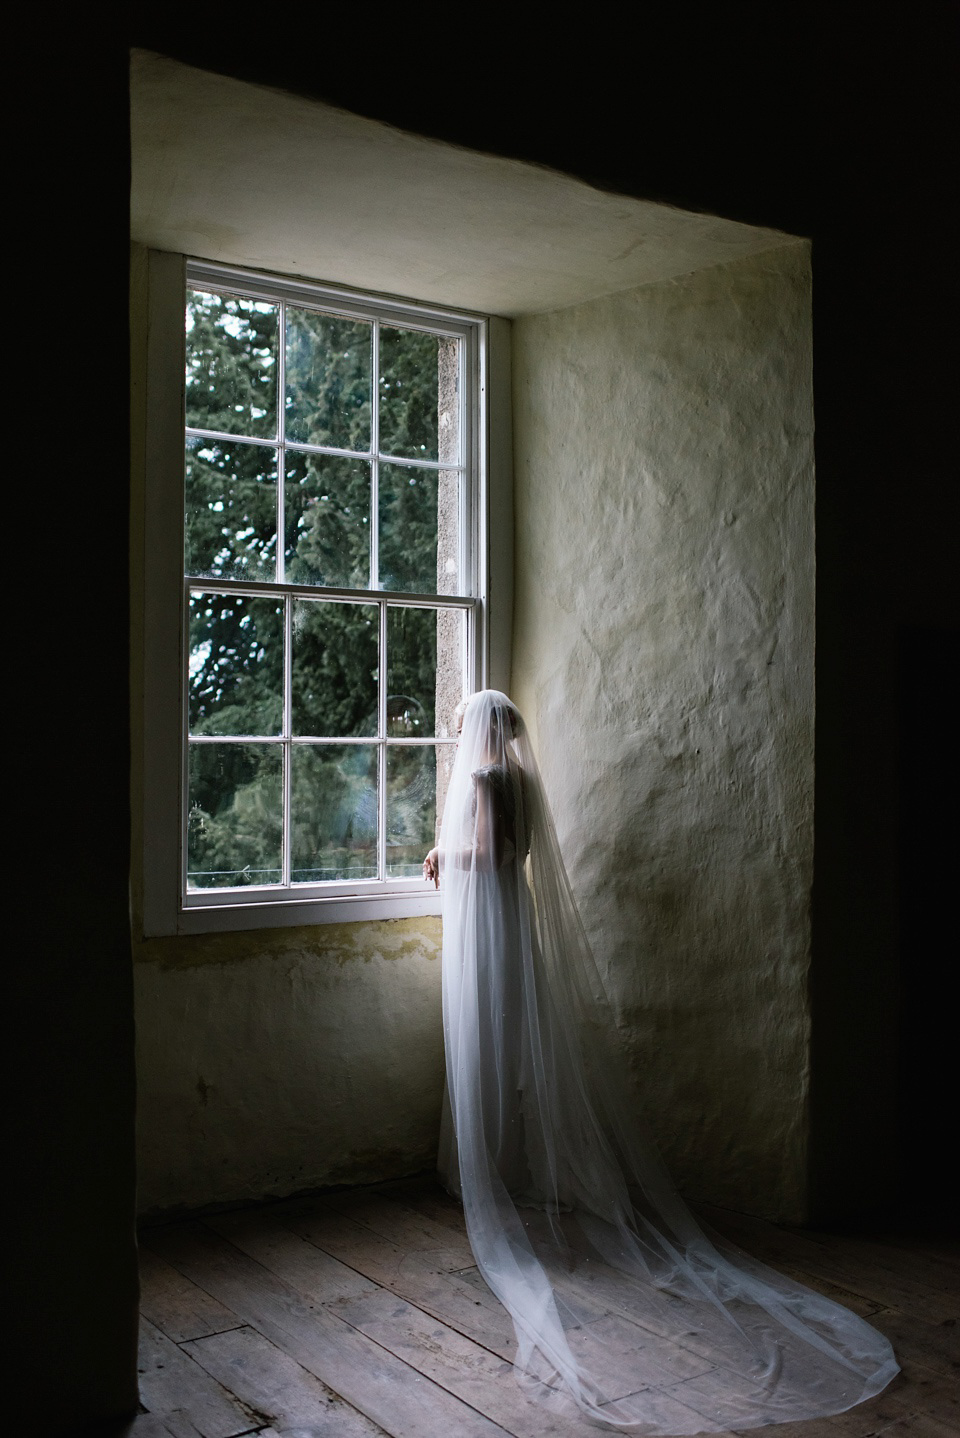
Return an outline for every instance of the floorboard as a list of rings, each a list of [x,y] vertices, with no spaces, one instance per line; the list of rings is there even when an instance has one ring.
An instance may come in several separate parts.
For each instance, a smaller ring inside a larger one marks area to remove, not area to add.
[[[177,1438],[193,1438],[197,1432],[205,1438],[236,1438],[264,1425],[265,1416],[242,1402],[239,1397],[220,1384],[198,1365],[187,1351],[158,1330],[147,1319],[142,1319],[138,1370],[141,1396],[144,1405],[158,1416]]]
[[[189,1343],[185,1348],[199,1365],[221,1384],[254,1409],[270,1413],[283,1424],[307,1427],[313,1438],[383,1438],[384,1430],[332,1393],[330,1389],[283,1351],[252,1328],[242,1327]]]
[[[177,1344],[238,1327],[242,1321],[236,1315],[144,1246],[140,1252],[141,1314]]]
[[[512,1374],[513,1334],[510,1322],[481,1279],[466,1240],[461,1209],[432,1179],[423,1176],[368,1188],[292,1200],[147,1229],[142,1236],[143,1341],[141,1363],[142,1414],[129,1428],[129,1438],[384,1438],[588,1438],[600,1430],[575,1415],[547,1414],[524,1397]],[[713,1228],[746,1251],[857,1311],[890,1337],[904,1371],[878,1398],[834,1418],[776,1426],[779,1438],[959,1438],[960,1269],[955,1248],[924,1236],[913,1247],[909,1234],[849,1235],[789,1229],[713,1208],[706,1216]],[[712,1375],[693,1366],[691,1383],[709,1386]]]
[[[194,1224],[161,1231],[149,1239],[152,1249],[233,1311],[357,1410],[397,1438],[449,1438],[452,1433],[468,1438],[494,1438],[504,1430],[337,1317],[334,1305],[309,1302],[281,1280],[204,1225]]]

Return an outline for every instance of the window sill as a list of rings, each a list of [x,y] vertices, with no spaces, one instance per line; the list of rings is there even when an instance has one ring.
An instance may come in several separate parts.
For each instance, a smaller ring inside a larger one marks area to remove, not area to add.
[[[373,895],[339,895],[325,899],[310,898],[295,900],[231,903],[180,908],[169,925],[153,924],[145,925],[145,937],[156,937],[267,929],[335,923],[352,923],[440,915],[440,894],[435,889],[419,886],[415,892]]]

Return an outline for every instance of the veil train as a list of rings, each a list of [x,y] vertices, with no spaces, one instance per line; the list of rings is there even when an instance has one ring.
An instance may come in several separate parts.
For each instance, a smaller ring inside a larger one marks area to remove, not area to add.
[[[531,1397],[560,1412],[576,1411],[612,1429],[648,1436],[716,1432],[837,1414],[880,1392],[899,1370],[888,1340],[853,1313],[705,1233],[678,1194],[633,1107],[611,1043],[604,986],[569,887],[529,739],[519,713],[506,695],[488,689],[469,700],[447,797],[438,851],[443,913],[443,1011],[447,1085],[439,1166],[444,1184],[463,1201],[468,1236],[480,1273],[513,1319],[517,1340],[516,1370]]]

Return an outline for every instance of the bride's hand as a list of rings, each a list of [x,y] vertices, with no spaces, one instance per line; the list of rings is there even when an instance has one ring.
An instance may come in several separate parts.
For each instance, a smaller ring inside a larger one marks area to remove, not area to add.
[[[439,888],[439,857],[438,850],[436,847],[430,850],[423,863],[423,874],[426,881],[433,880],[435,887]]]

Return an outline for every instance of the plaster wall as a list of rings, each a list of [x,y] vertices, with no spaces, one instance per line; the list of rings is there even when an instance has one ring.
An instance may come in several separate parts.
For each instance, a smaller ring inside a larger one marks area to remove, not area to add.
[[[515,549],[514,692],[535,728],[564,856],[602,967],[640,1097],[677,1182],[689,1196],[784,1218],[802,1218],[805,1202],[809,1020],[807,990],[813,845],[813,444],[809,246],[797,241],[778,250],[514,323]]]
[[[421,1170],[435,1159],[443,1081],[438,918],[149,940],[138,946],[135,958],[139,1095],[139,1208],[143,1215],[261,1198],[344,1183],[358,1183]]]

